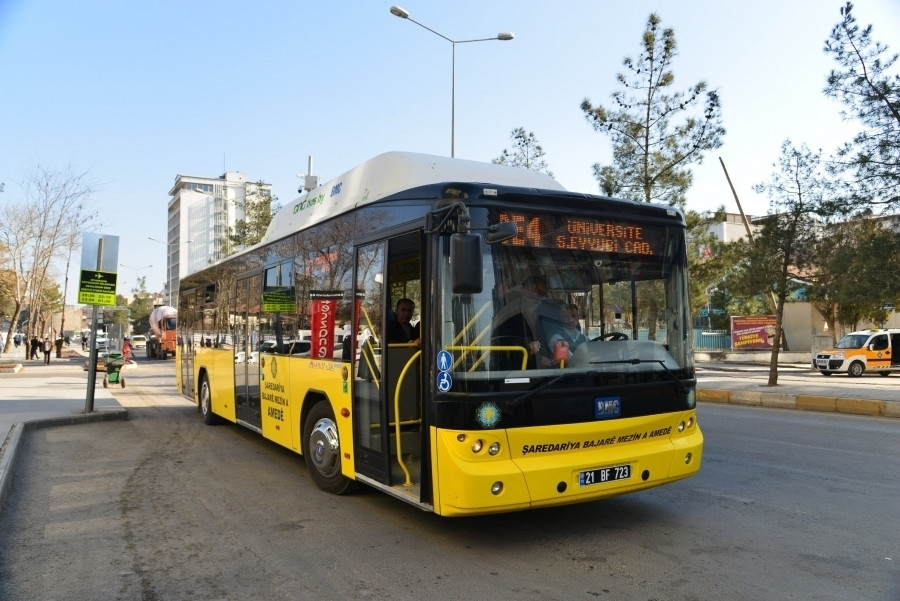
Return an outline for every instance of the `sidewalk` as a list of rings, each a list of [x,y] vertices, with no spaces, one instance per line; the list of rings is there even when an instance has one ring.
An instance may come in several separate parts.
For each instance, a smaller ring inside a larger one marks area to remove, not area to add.
[[[57,358],[55,351],[51,354],[50,364],[45,366],[42,354],[37,360],[27,360],[24,347],[0,355],[0,364],[21,364],[22,368],[15,372],[0,373],[0,435],[3,441],[0,451],[0,508],[5,501],[16,463],[22,437],[26,431],[37,428],[127,418],[127,412],[102,385],[103,372],[98,372],[91,412],[86,414],[88,373],[84,368],[88,353],[82,351],[79,345],[62,349],[62,358]]]
[[[89,417],[85,415],[88,372],[83,368],[89,353],[81,351],[80,344],[62,350],[62,358],[57,358],[52,352],[49,366],[43,363],[43,353],[38,360],[27,360],[24,348],[17,349],[13,348],[11,353],[0,354],[0,365],[10,363],[21,364],[21,369],[14,373],[0,373],[0,440],[4,439],[14,423],[50,418],[77,417],[81,419]],[[112,409],[122,409],[114,397],[102,386],[103,371],[97,373],[93,406],[96,412]]]
[[[820,374],[808,364],[794,363],[779,364],[777,386],[773,387],[768,386],[769,365],[759,363],[712,362],[697,362],[698,377],[697,398],[699,402],[721,403],[787,409],[839,413],[877,417],[900,418],[900,375],[885,377],[869,372],[858,379],[839,374],[827,377]]]

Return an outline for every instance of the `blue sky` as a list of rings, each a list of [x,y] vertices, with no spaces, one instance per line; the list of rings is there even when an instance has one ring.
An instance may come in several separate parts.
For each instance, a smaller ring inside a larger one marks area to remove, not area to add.
[[[311,155],[315,174],[330,178],[388,149],[450,155],[451,43],[389,13],[391,1],[127,1],[0,0],[0,181],[6,184],[0,203],[21,198],[23,182],[36,166],[87,172],[99,188],[89,201],[102,215],[101,233],[120,236],[119,261],[134,268],[155,265],[150,269],[121,269],[126,291],[138,274],[146,276],[150,290],[163,289],[166,247],[147,238],[165,239],[168,193],[178,173],[217,177],[225,171],[245,171],[250,179],[270,182],[282,205],[292,201]],[[532,0],[402,0],[411,17],[455,40],[489,37],[510,30],[516,39],[456,45],[456,157],[489,161],[511,146],[510,131],[520,126],[535,134],[558,181],[570,190],[597,193],[591,165],[610,160],[609,139],[591,129],[579,107],[584,98],[606,105],[626,56],[636,57],[648,14],[658,12],[664,26],[674,28],[680,52],[674,66],[677,90],[703,80],[720,93],[726,134],[723,145],[694,170],[695,182],[687,198],[690,210],[737,209],[717,158],[723,158],[747,213],[765,214],[768,202],[751,188],[769,177],[784,138],[828,151],[852,135],[856,125],[841,122],[838,104],[822,95],[825,77],[833,64],[821,49],[844,3],[837,0],[682,1]],[[854,10],[859,24],[874,23],[876,38],[900,53],[900,4],[894,0],[857,0]]]

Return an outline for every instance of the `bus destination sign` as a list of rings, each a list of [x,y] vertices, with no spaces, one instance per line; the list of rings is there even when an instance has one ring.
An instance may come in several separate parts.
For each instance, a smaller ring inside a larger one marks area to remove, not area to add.
[[[540,215],[516,213],[501,211],[498,216],[500,221],[511,221],[517,225],[519,234],[510,240],[509,244],[520,246],[548,247],[572,250],[586,250],[603,252],[658,256],[663,254],[665,235],[665,228],[657,226],[609,220],[601,220],[568,216],[564,219],[559,219],[553,215]]]

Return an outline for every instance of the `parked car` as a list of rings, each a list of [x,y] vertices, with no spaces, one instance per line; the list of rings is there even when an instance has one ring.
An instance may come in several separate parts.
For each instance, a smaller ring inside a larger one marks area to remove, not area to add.
[[[135,335],[131,337],[131,344],[133,349],[145,349],[147,342],[146,336],[142,335]]]

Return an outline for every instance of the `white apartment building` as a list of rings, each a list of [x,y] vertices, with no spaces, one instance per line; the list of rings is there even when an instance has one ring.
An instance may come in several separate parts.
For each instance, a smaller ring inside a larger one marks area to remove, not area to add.
[[[202,269],[223,258],[229,232],[234,228],[236,222],[244,218],[242,204],[248,195],[261,192],[271,195],[271,184],[248,181],[246,174],[239,172],[227,172],[217,178],[212,178],[179,174],[175,177],[175,183],[169,193],[170,199],[168,206],[166,304],[177,306],[178,285],[180,278]]]

